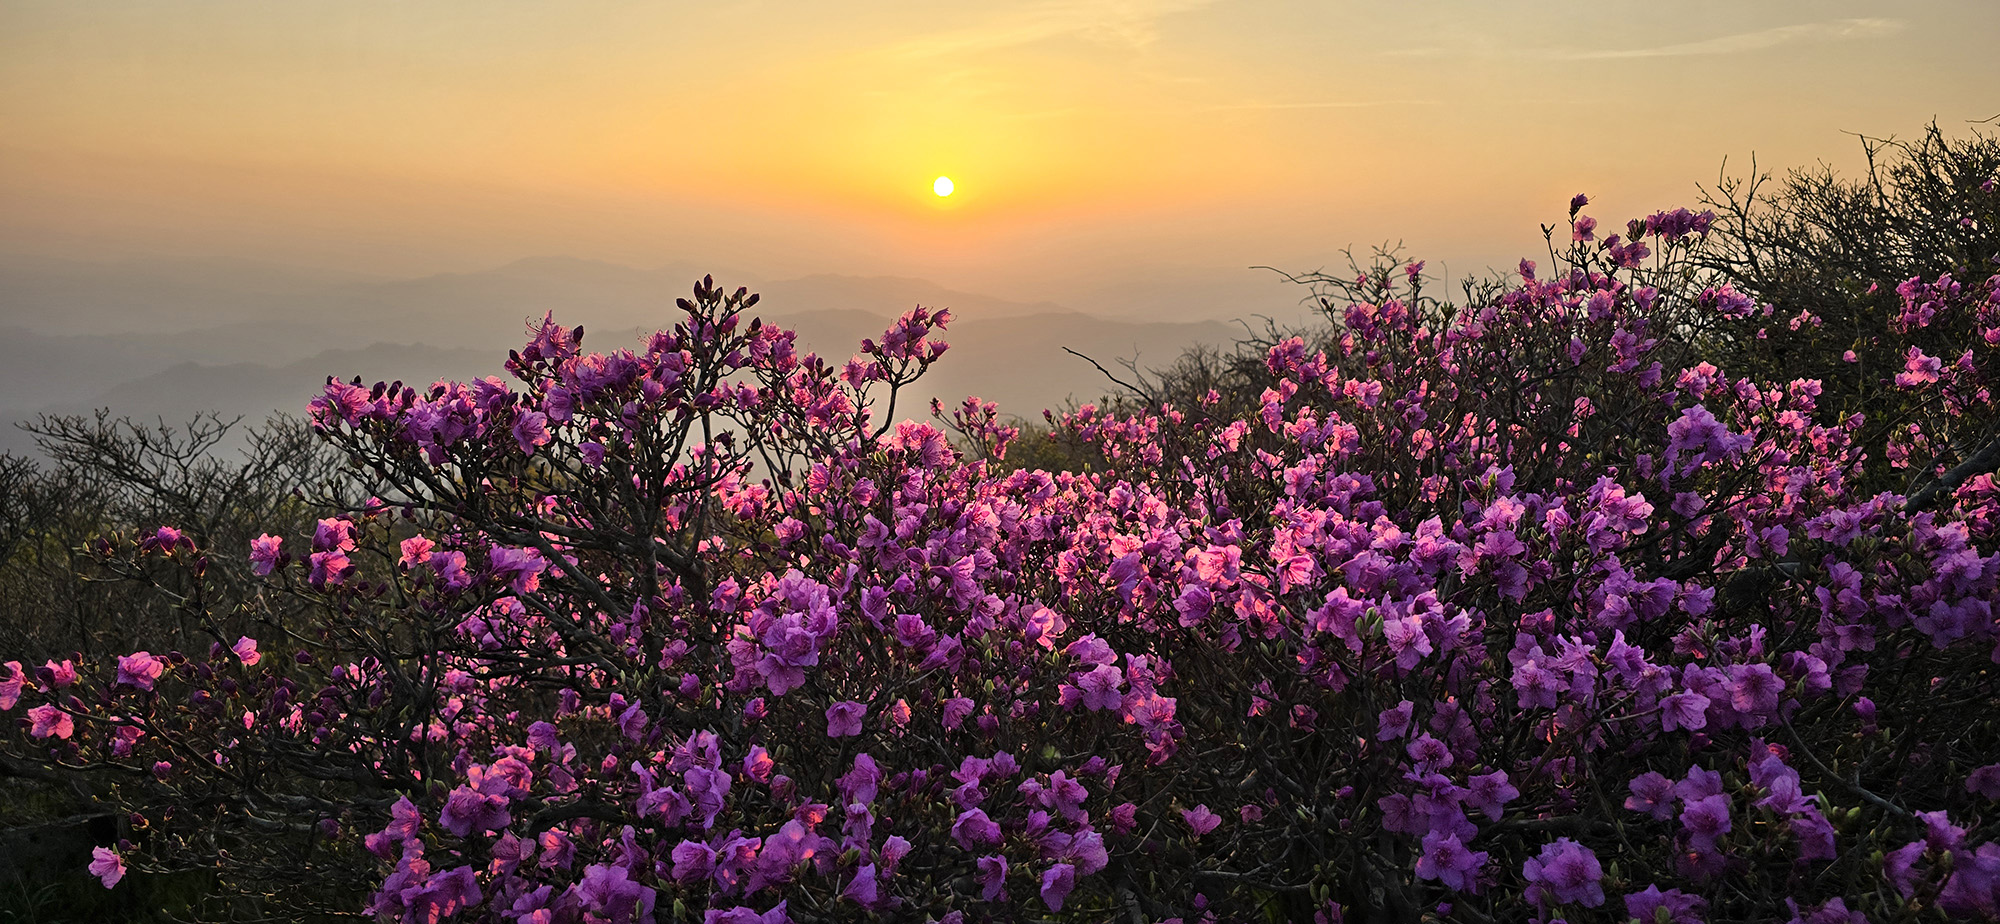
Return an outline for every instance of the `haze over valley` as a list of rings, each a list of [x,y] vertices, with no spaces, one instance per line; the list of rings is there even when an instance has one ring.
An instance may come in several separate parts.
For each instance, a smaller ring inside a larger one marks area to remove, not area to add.
[[[101,264],[72,261],[0,261],[0,416],[15,424],[42,414],[88,414],[100,408],[141,421],[179,424],[204,411],[256,423],[275,411],[300,415],[327,375],[417,383],[501,374],[507,349],[519,347],[525,322],[553,310],[561,323],[585,326],[587,348],[636,348],[644,336],[679,316],[672,304],[702,272],[689,265],[644,270],[573,258],[534,258],[480,272],[391,279],[260,264],[156,260]],[[1116,370],[1119,359],[1160,367],[1190,346],[1226,344],[1243,329],[1217,320],[1164,320],[1082,313],[1052,302],[1022,303],[952,290],[915,278],[819,275],[770,281],[722,278],[719,283],[748,285],[764,297],[753,313],[798,331],[806,348],[844,360],[863,337],[877,336],[896,314],[916,305],[952,308],[951,350],[898,409],[898,417],[922,413],[932,397],[951,403],[974,394],[1000,403],[1004,413],[1038,420],[1043,409],[1094,400],[1113,387],[1092,365],[1063,351],[1072,348]],[[1245,270],[1261,299],[1253,308],[1288,321],[1298,318],[1303,289]],[[12,426],[0,435],[0,450],[30,451],[33,436]]]

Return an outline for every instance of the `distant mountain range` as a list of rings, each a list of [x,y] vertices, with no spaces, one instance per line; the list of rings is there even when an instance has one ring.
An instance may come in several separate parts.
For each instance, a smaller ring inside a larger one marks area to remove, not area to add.
[[[17,422],[41,413],[84,413],[107,406],[117,415],[173,423],[207,410],[257,421],[277,410],[299,413],[327,375],[423,383],[501,373],[506,350],[521,344],[525,322],[553,309],[558,320],[586,327],[585,347],[602,350],[637,345],[643,335],[675,320],[674,302],[700,274],[687,266],[644,270],[572,258],[533,258],[483,272],[385,279],[248,264],[140,262],[93,264],[0,257],[0,421]],[[1088,363],[1064,352],[1066,346],[1113,366],[1118,358],[1161,367],[1192,345],[1228,343],[1239,329],[1217,321],[1177,321],[1098,317],[1046,302],[1030,304],[951,290],[919,278],[819,275],[771,282],[741,281],[764,296],[753,313],[797,330],[808,348],[843,359],[910,306],[951,307],[956,319],[945,334],[953,347],[897,412],[920,415],[932,396],[953,404],[970,393],[999,402],[1004,413],[1039,420],[1042,410],[1098,398],[1112,386]],[[32,439],[14,427],[0,431],[0,450],[27,451]]]

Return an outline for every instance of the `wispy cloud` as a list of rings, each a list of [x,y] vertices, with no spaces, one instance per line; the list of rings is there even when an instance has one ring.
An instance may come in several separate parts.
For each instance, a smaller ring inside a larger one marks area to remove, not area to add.
[[[1157,21],[1166,16],[1210,6],[1218,0],[1046,0],[1005,15],[996,16],[981,26],[924,36],[901,44],[898,50],[912,57],[927,57],[1015,47],[1061,37],[1077,36],[1105,43],[1139,47],[1158,39]]]
[[[1427,106],[1441,105],[1442,101],[1434,99],[1385,99],[1381,100],[1340,100],[1287,102],[1253,101],[1202,107],[1199,111],[1260,110],[1354,109],[1390,107]]]
[[[1433,58],[1456,55],[1545,58],[1559,60],[1611,60],[1725,55],[1759,51],[1785,45],[1823,43],[1883,38],[1903,32],[1907,25],[1903,20],[1884,18],[1849,18],[1836,20],[1796,24],[1693,41],[1645,47],[1616,49],[1563,47],[1511,48],[1487,39],[1481,39],[1471,48],[1435,45],[1383,50],[1377,54],[1383,57]]]
[[[1574,59],[1620,59],[1720,55],[1758,51],[1788,44],[1873,39],[1897,34],[1905,28],[1904,21],[1884,18],[1850,18],[1830,21],[1790,25],[1691,42],[1632,49],[1572,51],[1561,56]]]

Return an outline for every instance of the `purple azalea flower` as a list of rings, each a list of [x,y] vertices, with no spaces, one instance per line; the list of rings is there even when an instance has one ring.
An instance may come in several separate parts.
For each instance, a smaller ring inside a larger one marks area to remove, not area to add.
[[[1537,857],[1526,860],[1522,874],[1531,884],[1526,897],[1532,902],[1542,904],[1552,901],[1559,903],[1579,902],[1587,907],[1601,907],[1605,899],[1601,884],[1602,870],[1598,859],[1590,849],[1568,838],[1560,838],[1542,848]]]
[[[1803,861],[1832,860],[1838,856],[1836,833],[1829,822],[1816,808],[1793,817],[1788,825],[1799,842],[1799,859]]]
[[[530,411],[519,416],[511,430],[523,454],[533,455],[536,447],[548,444],[552,439],[547,427],[548,419],[546,414],[538,411]]]
[[[1121,707],[1123,696],[1119,689],[1125,681],[1120,668],[1109,665],[1099,665],[1090,671],[1077,674],[1072,678],[1082,693],[1082,704],[1089,710],[1115,710]]]
[[[1989,800],[2000,800],[2000,763],[1983,766],[1974,770],[1968,776],[1965,783],[1965,789]]]
[[[575,853],[575,844],[566,833],[551,829],[542,832],[538,837],[540,853],[539,865],[546,869],[568,869],[573,864]]]
[[[1453,891],[1476,891],[1477,874],[1487,861],[1488,852],[1468,850],[1456,834],[1433,831],[1423,837],[1423,848],[1415,866],[1415,872],[1419,879],[1439,881]]]
[[[867,711],[867,705],[858,702],[842,701],[829,706],[825,711],[828,736],[836,738],[861,735],[863,727],[863,720]]]
[[[1842,898],[1836,897],[1830,899],[1811,911],[1802,910],[1794,899],[1786,899],[1786,905],[1794,912],[1787,924],[1868,924],[1868,918],[1859,911],[1850,911]]]
[[[1676,783],[1658,772],[1649,771],[1633,779],[1629,785],[1630,794],[1623,804],[1626,809],[1647,814],[1657,820],[1666,821],[1674,815],[1672,802]]]
[[[1707,902],[1702,897],[1686,894],[1677,889],[1662,890],[1656,885],[1649,885],[1645,890],[1628,894],[1625,898],[1627,916],[1647,924],[1661,921],[1659,914],[1663,908],[1666,913],[1664,924],[1703,924]]]
[[[1402,737],[1409,730],[1414,708],[1413,702],[1403,699],[1394,707],[1384,710],[1379,714],[1377,740],[1387,741]]]
[[[682,840],[671,850],[672,868],[671,875],[674,880],[685,885],[705,880],[710,876],[715,867],[716,851],[708,845],[696,841]]]
[[[353,535],[353,523],[343,518],[334,517],[320,519],[316,525],[312,546],[315,551],[340,552],[353,551],[356,547]]]
[[[1008,870],[1008,862],[1004,856],[981,856],[977,862],[977,877],[982,889],[981,894],[984,901],[1006,901],[1005,881]]]
[[[1727,686],[1731,697],[1731,706],[1739,712],[1751,715],[1771,715],[1776,713],[1786,685],[1766,663],[1734,664],[1728,669],[1729,679]]]
[[[970,850],[999,844],[1002,836],[1000,826],[989,818],[983,810],[974,807],[960,814],[951,828],[951,836],[961,847]]]
[[[1065,900],[1075,887],[1076,870],[1070,863],[1056,863],[1042,874],[1040,894],[1051,911],[1061,911]]]
[[[1491,773],[1471,776],[1468,780],[1468,786],[1463,796],[1464,805],[1484,813],[1489,820],[1497,821],[1501,819],[1504,805],[1520,796],[1519,790],[1510,783],[1508,775],[1504,770],[1496,770]]]
[[[864,906],[873,906],[879,901],[877,869],[873,863],[867,863],[859,867],[846,887],[842,890],[841,897],[854,901]]]
[[[1729,800],[1726,795],[1716,794],[1688,801],[1682,809],[1680,819],[1682,827],[1687,831],[1692,842],[1703,852],[1713,849],[1716,840],[1733,829]]]
[[[1670,695],[1661,699],[1661,720],[1663,730],[1669,732],[1679,730],[1698,731],[1707,725],[1707,711],[1711,702],[1707,696],[1691,691],[1684,691]]]

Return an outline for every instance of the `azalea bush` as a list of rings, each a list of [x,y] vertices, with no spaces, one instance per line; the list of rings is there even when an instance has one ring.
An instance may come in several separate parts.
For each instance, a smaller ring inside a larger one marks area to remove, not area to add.
[[[1867,172],[1845,177],[1826,166],[1789,171],[1779,179],[1752,169],[1745,177],[1725,176],[1703,199],[1716,210],[1715,242],[1699,256],[1703,269],[1729,280],[1757,302],[1777,305],[1783,313],[1745,315],[1715,345],[1715,361],[1743,374],[1820,379],[1829,410],[1867,413],[1869,437],[1885,447],[1866,463],[1867,477],[1882,489],[1910,491],[1932,465],[1956,466],[2000,436],[1989,416],[1962,413],[1951,396],[1907,388],[1907,381],[1978,362],[1967,353],[1991,346],[2000,331],[1973,312],[1935,313],[1942,292],[1970,285],[1976,288],[2000,266],[2000,137],[1987,130],[1949,137],[1934,122],[1914,140],[1861,138]]]
[[[1778,311],[1698,272],[1714,216],[1666,210],[1606,234],[1576,198],[1558,259],[1457,305],[1426,295],[1421,263],[1325,282],[1334,324],[1324,336],[1274,338],[1256,358],[1254,402],[1210,390],[1064,414],[1054,434],[1094,460],[1088,473],[1008,468],[1017,431],[977,398],[911,422],[895,396],[944,355],[948,313],[915,309],[849,359],[818,358],[754,315],[755,296],[701,282],[672,327],[626,349],[586,353],[581,330],[543,319],[497,377],[422,387],[329,380],[311,419],[375,495],[299,533],[261,535],[239,549],[200,548],[173,527],[97,550],[108,567],[179,570],[198,588],[212,556],[236,556],[281,600],[242,634],[217,622],[207,648],[5,667],[0,707],[21,718],[8,750],[62,772],[113,774],[133,834],[90,867],[110,887],[127,871],[292,845],[307,862],[365,877],[351,907],[383,920],[810,922],[829,921],[1913,920],[2000,917],[1999,736],[1999,492],[1990,467],[1916,465],[1907,493],[1868,491],[1856,479],[1884,452],[1863,414],[1825,409],[1820,381],[1750,379],[1709,361],[1740,320]],[[1946,365],[1915,362],[1894,385],[1908,401],[1973,432],[1992,425],[1993,338]],[[2000,277],[1912,282],[1895,338],[1946,325],[2000,326]]]

